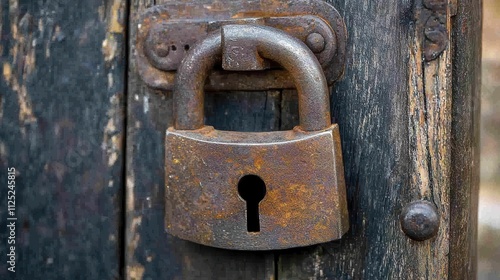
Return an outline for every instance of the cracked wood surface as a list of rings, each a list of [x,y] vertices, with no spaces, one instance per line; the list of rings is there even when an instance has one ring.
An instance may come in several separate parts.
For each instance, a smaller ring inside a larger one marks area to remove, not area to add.
[[[278,279],[474,279],[476,275],[475,250],[477,221],[479,96],[481,1],[457,1],[451,1],[446,13],[445,25],[448,38],[443,52],[434,60],[425,63],[423,50],[425,46],[424,28],[429,15],[421,14],[423,1],[405,2],[395,1],[371,3],[361,8],[355,1],[333,1],[344,16],[349,34],[347,66],[344,79],[337,84],[333,94],[334,104],[333,113],[340,124],[352,227],[343,240],[301,250],[292,250],[279,256]],[[429,200],[437,206],[442,224],[436,237],[424,242],[410,241],[401,230],[398,220],[401,209],[409,202],[422,199]],[[451,17],[457,13],[456,21]]]
[[[126,214],[126,278],[131,280],[152,279],[274,279],[274,254],[269,252],[245,252],[224,250],[204,246],[181,240],[165,233],[164,225],[164,167],[164,145],[166,128],[172,125],[172,97],[170,93],[164,94],[147,89],[141,80],[136,69],[134,56],[135,48],[134,41],[138,16],[145,9],[153,5],[153,1],[143,0],[132,0],[131,7],[129,78],[126,185],[127,191]],[[207,123],[218,129],[246,131],[267,131],[279,129],[280,109],[280,92],[231,92],[206,94],[205,107]]]
[[[4,256],[0,265],[0,279],[83,279],[118,279],[120,274],[122,235],[122,193],[124,121],[125,76],[126,62],[125,54],[126,5],[118,0],[59,1],[2,0],[0,6],[0,46],[2,73],[0,84],[0,181],[7,182],[7,167],[16,167],[17,259],[16,274],[9,274]],[[0,212],[3,221],[6,217],[6,208],[1,207]],[[7,230],[1,230],[0,239],[6,240]],[[6,200],[6,191],[0,194],[2,206]]]
[[[450,1],[447,9],[438,8],[439,19],[445,31],[427,21],[434,11],[427,9],[438,2],[413,1],[385,1],[359,5],[358,1],[337,1],[331,1],[344,17],[349,35],[347,65],[344,78],[337,83],[332,93],[332,112],[341,129],[351,225],[351,229],[342,240],[305,248],[274,252],[275,276],[279,279],[473,279],[475,275],[475,224],[477,212],[477,137],[479,82],[480,3],[461,1]],[[437,236],[427,241],[418,242],[408,239],[400,229],[399,216],[402,209],[409,202],[422,199],[429,200],[438,207],[441,225]],[[297,122],[297,101],[295,91],[280,92],[277,104],[281,116],[275,129],[291,129]],[[227,119],[217,119],[213,124],[232,129],[258,130],[252,121],[241,121],[241,117],[229,115]],[[207,94],[209,100],[221,98],[217,108],[209,108],[208,120],[213,112],[227,112],[223,105],[232,98]],[[440,34],[439,41],[431,41],[445,46],[428,45],[434,34],[423,29],[430,23]],[[220,268],[205,275],[200,269],[200,279],[208,279],[220,274],[227,275],[227,268]],[[424,61],[424,48],[434,48],[442,53],[436,55],[430,49],[430,61]],[[233,256],[233,263],[244,262],[252,253]],[[230,105],[248,113],[248,101]],[[194,254],[185,248],[185,260]],[[240,279],[259,279],[255,277],[246,278],[238,271]],[[182,269],[190,262],[179,264]],[[203,252],[208,254],[211,249],[205,248]],[[141,264],[137,257],[131,260]],[[260,275],[264,280],[269,275]]]
[[[427,63],[422,58],[424,34],[420,27],[418,9],[424,0],[369,2],[361,6],[358,1],[331,0],[345,18],[349,35],[346,72],[332,92],[332,112],[341,129],[351,229],[342,240],[305,248],[271,252],[236,252],[205,247],[171,237],[164,233],[164,159],[164,131],[171,122],[171,95],[146,90],[136,73],[134,61],[135,20],[140,12],[154,3],[147,0],[130,0],[130,7],[120,0],[95,0],[72,2],[57,1],[2,0],[0,7],[0,45],[2,76],[0,80],[0,168],[17,167],[18,269],[16,276],[25,279],[45,278],[54,279],[117,279],[122,267],[127,279],[276,279],[363,279],[474,279],[476,274],[475,254],[477,222],[478,134],[481,1],[453,1],[447,15],[446,28],[451,39],[441,55]],[[207,122],[220,129],[255,131],[289,129],[298,123],[295,91],[212,93],[206,96]],[[437,237],[425,242],[409,241],[400,230],[399,213],[407,202],[424,198],[435,203],[441,213],[441,227]],[[128,90],[125,97],[125,77],[127,58],[129,63]],[[125,57],[125,35],[129,35],[130,57]],[[6,279],[6,263],[0,263],[0,278]],[[130,30],[125,24],[127,7],[130,11]],[[5,172],[0,172],[0,181],[6,181]],[[0,238],[4,240],[6,232],[0,232]],[[126,212],[126,225],[121,223]]]

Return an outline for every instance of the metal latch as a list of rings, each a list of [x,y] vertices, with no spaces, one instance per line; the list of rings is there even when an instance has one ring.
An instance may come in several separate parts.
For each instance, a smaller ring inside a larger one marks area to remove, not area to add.
[[[181,62],[191,48],[210,34],[225,25],[232,24],[257,25],[268,26],[281,30],[305,43],[312,50],[322,67],[329,85],[331,85],[343,74],[346,43],[346,32],[343,20],[335,8],[324,1],[297,0],[289,1],[198,1],[194,3],[186,1],[174,1],[148,9],[142,16],[138,28],[136,47],[137,65],[140,75],[147,85],[155,89],[171,91],[173,88],[175,73]],[[255,57],[245,52],[254,50],[227,41],[221,65],[217,66],[207,79],[205,89],[209,91],[230,90],[250,90],[289,89],[294,88],[293,78],[278,65],[259,58],[253,61],[245,60],[245,57]],[[247,73],[251,70],[265,70],[253,73]]]
[[[174,123],[165,133],[165,226],[168,233],[183,239],[214,247],[241,250],[271,250],[305,246],[339,239],[349,228],[346,193],[339,126],[331,123],[329,86],[342,75],[345,52],[345,26],[337,11],[330,5],[320,0],[294,0],[290,1],[220,1],[200,3],[176,2],[152,8],[143,16],[139,29],[137,41],[138,68],[142,77],[149,86],[163,90],[173,90],[173,109]],[[204,124],[204,90],[262,90],[296,88],[298,93],[300,124],[291,131],[255,132],[221,131]]]
[[[339,126],[331,123],[329,89],[320,64],[304,43],[276,28],[256,25],[225,25],[219,30],[211,34],[190,51],[179,67],[175,82],[173,96],[174,125],[167,130],[165,142],[165,196],[166,200],[165,211],[166,231],[177,237],[210,246],[240,250],[272,250],[312,245],[339,239],[349,228]],[[293,76],[298,91],[300,124],[291,131],[253,132],[221,131],[204,124],[204,95],[203,85],[209,71],[221,57],[229,68],[262,68],[265,64],[260,59],[272,59],[279,63]],[[231,54],[234,49],[238,50],[236,55]]]

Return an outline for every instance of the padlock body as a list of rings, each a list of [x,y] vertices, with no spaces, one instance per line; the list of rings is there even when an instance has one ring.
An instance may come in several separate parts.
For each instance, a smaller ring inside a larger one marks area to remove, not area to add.
[[[208,126],[198,130],[177,130],[169,128],[166,134],[166,231],[179,238],[214,247],[242,250],[270,250],[306,246],[339,239],[349,228],[342,157],[338,126],[336,124],[324,130],[315,132],[306,132],[296,128],[290,131],[266,132],[257,132],[253,133],[220,131]],[[238,192],[238,183],[245,175],[257,175],[265,182],[266,194],[258,205],[259,232],[248,232],[247,205]]]

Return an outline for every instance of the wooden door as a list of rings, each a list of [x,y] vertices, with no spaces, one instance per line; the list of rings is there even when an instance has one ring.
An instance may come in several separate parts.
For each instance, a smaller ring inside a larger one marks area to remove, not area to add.
[[[0,197],[2,228],[0,232],[1,246],[0,279],[119,279],[122,264],[124,177],[126,81],[127,62],[125,54],[127,24],[126,19],[127,6],[125,2],[96,0],[74,1],[51,0],[43,1],[21,0],[0,0],[0,46],[2,73],[0,80],[0,179],[2,185]],[[7,209],[7,168],[16,169],[15,190],[15,244],[6,243],[11,233],[5,227],[9,213]],[[9,272],[5,249],[15,248],[15,272]]]
[[[96,0],[62,1],[2,0],[0,5],[1,59],[3,74],[0,82],[0,182],[6,182],[7,167],[16,168],[16,234],[17,270],[15,274],[8,272],[6,262],[0,262],[0,278],[5,279],[145,279],[474,279],[476,274],[476,239],[478,172],[478,136],[479,129],[481,0],[449,0],[445,15],[445,50],[429,62],[423,60],[432,38],[424,32],[431,5],[426,0],[404,1],[330,1],[343,16],[349,32],[345,73],[332,90],[332,114],[340,125],[351,228],[341,240],[305,248],[266,252],[246,252],[215,249],[180,240],[164,233],[164,133],[172,121],[172,94],[149,90],[139,78],[134,59],[134,41],[138,16],[147,8],[167,0]],[[247,131],[266,131],[290,129],[297,123],[297,97],[294,91],[228,92],[206,93],[206,121],[220,129]],[[437,237],[420,242],[410,240],[400,229],[399,216],[406,203],[422,199],[434,202],[440,215],[440,225]],[[1,230],[1,242],[8,239],[8,232]],[[0,211],[2,221],[6,221],[7,213],[2,207]],[[0,196],[5,202],[7,192],[3,191]]]

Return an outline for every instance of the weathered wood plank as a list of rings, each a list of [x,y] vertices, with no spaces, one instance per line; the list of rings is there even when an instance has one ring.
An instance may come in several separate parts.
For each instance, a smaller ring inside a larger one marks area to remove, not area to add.
[[[0,63],[3,69],[0,86],[0,182],[7,182],[7,167],[16,167],[16,246],[17,262],[15,274],[8,273],[4,255],[0,264],[0,279],[7,279],[112,279],[119,278],[121,249],[123,152],[124,122],[125,35],[126,6],[119,0],[94,0],[73,2],[54,0],[41,1],[21,0],[2,0],[0,6]],[[6,220],[6,190],[0,193],[2,204],[0,214],[2,221]],[[0,239],[6,242],[8,231],[1,229]]]
[[[276,275],[281,279],[473,279],[475,274],[475,225],[477,209],[477,166],[469,162],[477,162],[478,81],[480,10],[480,3],[450,1],[451,6],[446,12],[445,28],[456,42],[453,49],[449,40],[443,53],[429,63],[424,61],[424,25],[428,17],[422,13],[423,1],[396,1],[372,2],[360,6],[358,1],[337,1],[332,1],[345,18],[349,34],[346,72],[344,78],[337,83],[332,94],[332,112],[341,129],[351,226],[351,230],[342,240],[316,246],[277,252]],[[151,249],[153,238],[133,247],[129,261],[133,269],[138,268],[141,277],[161,275],[167,277],[199,277],[205,279],[219,277],[224,273],[234,278],[250,276],[242,270],[228,272],[227,268],[218,267],[203,273],[189,263],[196,263],[200,267],[211,266],[205,254],[220,254],[215,258],[232,259],[226,266],[236,267],[248,258],[252,264],[244,269],[252,270],[261,265],[266,266],[265,272],[251,275],[256,279],[272,277],[272,255],[216,250],[173,239],[162,233],[154,235],[154,239],[167,240],[161,247]],[[242,93],[238,96],[215,94],[207,97],[207,120],[219,129],[262,130],[290,129],[298,123],[295,91],[284,91],[282,95],[260,100],[250,93]],[[162,133],[170,121],[171,100],[169,95],[163,98],[143,89],[137,97],[129,117],[141,128],[146,121],[150,127],[135,132],[137,139],[130,142],[133,146],[162,145]],[[422,199],[429,200],[437,206],[441,224],[437,237],[421,242],[411,241],[401,230],[399,220],[401,210],[407,203]],[[163,169],[158,169],[145,185],[133,176],[133,193],[151,198],[147,185],[154,185],[157,209],[153,211],[157,218],[146,227],[129,229],[131,244],[153,231],[162,231],[162,180]],[[145,172],[149,172],[151,157],[162,168],[163,147],[155,148],[158,155],[154,156],[150,147],[135,153],[138,157],[146,155],[146,159],[132,158],[131,170],[139,170],[142,163]],[[168,270],[159,263],[144,264],[151,258],[141,258],[143,252],[160,253],[168,263],[175,262]],[[130,204],[130,225],[139,225],[147,216],[137,213],[144,202]],[[269,115],[255,114],[248,109],[253,106],[265,111],[259,104],[269,103],[270,98],[278,108]],[[148,106],[143,105],[144,96],[163,112],[161,120],[152,113],[139,113]],[[155,135],[151,142],[142,141],[140,137],[151,137],[152,131]],[[451,18],[456,12],[458,16],[454,26]],[[131,88],[140,88],[139,84],[131,82]],[[261,257],[265,258],[264,262],[255,261]],[[454,186],[467,184],[460,188]]]
[[[479,173],[479,127],[481,96],[481,47],[482,13],[482,1],[474,0],[459,0],[458,5],[458,11],[457,16],[453,18],[453,88],[452,92],[453,104],[451,148],[451,177],[450,198],[451,202],[450,231],[449,279],[477,279],[477,241]]]
[[[425,1],[416,1],[414,12],[415,23],[411,36],[408,86],[409,126],[410,155],[411,159],[410,166],[410,185],[411,191],[409,199],[430,201],[437,207],[440,220],[440,226],[436,238],[423,242],[414,242],[415,255],[410,256],[418,262],[416,277],[424,277],[428,279],[448,279],[448,268],[450,213],[450,199],[449,195],[450,183],[451,153],[450,149],[451,129],[451,104],[451,17],[450,6],[442,12],[445,18],[444,27],[447,33],[445,37],[446,48],[437,58],[430,61],[425,60],[429,53],[425,33],[428,21],[432,20],[437,11],[431,11]]]
[[[451,65],[452,49],[449,41],[446,49],[437,59],[430,62],[423,62],[424,23],[428,19],[419,13],[424,7],[421,1],[384,3],[379,2],[361,6],[352,1],[335,1],[345,17],[349,35],[347,68],[344,79],[338,83],[333,93],[333,114],[340,124],[351,218],[351,230],[343,240],[301,250],[293,250],[280,255],[278,267],[279,279],[305,279],[314,275],[313,279],[447,279],[450,247],[450,197],[452,154],[459,153],[462,148],[474,151],[474,134],[459,150],[452,150],[452,110]],[[399,213],[406,203],[422,199],[432,201],[437,207],[440,214],[441,224],[437,237],[423,242],[410,241],[399,228]],[[474,252],[473,230],[477,227],[472,225],[467,233],[460,234],[467,245],[468,255]],[[473,188],[464,190],[471,193],[462,201],[472,213],[476,213],[473,195],[477,195]],[[465,97],[453,95],[460,102],[470,100],[460,107],[468,106],[467,111],[475,110],[476,103],[471,103],[472,93],[464,93]],[[473,180],[477,179],[477,169],[463,160],[461,169],[470,168],[463,177]],[[451,227],[465,227],[469,215],[458,221],[452,217]],[[451,16],[454,12],[451,7],[446,13],[448,35],[451,34]],[[468,83],[473,87],[477,86],[477,63]],[[477,45],[467,50],[470,59],[477,59]],[[450,257],[450,262],[456,262],[462,253],[458,252]],[[455,127],[461,128],[462,124],[459,118],[453,120]],[[454,79],[454,89],[460,88],[461,80]],[[474,118],[468,121],[470,126],[478,120]],[[464,160],[476,154],[471,152]],[[459,113],[454,110],[453,118]],[[475,25],[474,32],[479,33]],[[290,111],[282,107],[283,112]],[[467,275],[474,273],[469,270]],[[455,274],[450,274],[451,280]]]
[[[172,124],[172,102],[171,93],[164,94],[146,89],[137,72],[134,57],[134,42],[137,18],[144,9],[152,5],[152,1],[133,0],[131,4],[130,57],[130,68],[128,96],[127,168],[126,279],[274,279],[274,255],[270,252],[245,252],[222,250],[196,244],[175,238],[165,233],[164,226],[164,135],[168,126]],[[279,126],[281,93],[277,92],[240,92],[236,93],[207,93],[205,100],[206,123],[222,130],[255,131],[264,131],[277,130]]]

